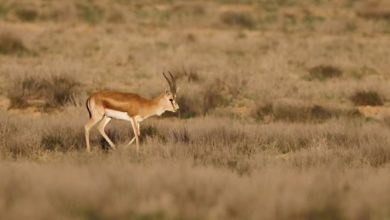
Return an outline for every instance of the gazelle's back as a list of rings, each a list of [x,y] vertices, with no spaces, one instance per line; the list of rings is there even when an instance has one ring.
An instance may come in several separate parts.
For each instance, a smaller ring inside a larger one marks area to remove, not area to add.
[[[99,105],[105,108],[105,109],[109,109],[123,112],[127,112],[130,116],[132,115],[136,115],[141,106],[150,104],[150,100],[142,97],[137,94],[131,93],[127,93],[111,91],[106,90],[104,91],[96,92],[90,96],[90,100],[91,98],[95,104]]]

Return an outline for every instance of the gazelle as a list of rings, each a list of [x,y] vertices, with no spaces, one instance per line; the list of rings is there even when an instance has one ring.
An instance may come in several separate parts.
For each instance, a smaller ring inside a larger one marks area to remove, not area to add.
[[[100,91],[93,94],[88,98],[86,104],[90,119],[85,125],[85,135],[87,152],[91,151],[89,136],[90,129],[94,127],[94,125],[98,123],[98,130],[103,137],[114,151],[116,148],[114,144],[110,139],[105,132],[105,128],[111,119],[117,119],[130,121],[134,132],[134,136],[127,145],[129,145],[136,141],[137,153],[139,149],[140,123],[147,118],[156,115],[160,115],[166,111],[176,112],[179,108],[176,99],[177,88],[176,85],[176,78],[169,72],[170,78],[163,74],[168,83],[169,87],[164,93],[152,99],[147,99],[133,93],[126,93],[111,91]]]

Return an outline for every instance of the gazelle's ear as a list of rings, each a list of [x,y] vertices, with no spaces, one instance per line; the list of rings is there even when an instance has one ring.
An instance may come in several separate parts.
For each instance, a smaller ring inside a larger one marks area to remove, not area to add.
[[[180,87],[177,87],[176,91],[177,93],[180,89]]]
[[[169,95],[170,94],[170,90],[168,89],[166,89],[165,92],[166,95]]]

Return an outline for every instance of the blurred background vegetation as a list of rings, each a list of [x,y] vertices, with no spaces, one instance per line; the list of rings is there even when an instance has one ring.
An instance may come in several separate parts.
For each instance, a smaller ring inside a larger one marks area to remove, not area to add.
[[[390,2],[386,0],[219,0],[213,1],[145,0],[141,1],[121,0],[1,0],[0,6],[0,167],[0,218],[9,219],[304,219],[389,219],[389,183],[390,141],[389,136]],[[110,153],[104,140],[95,132],[93,136],[93,154],[85,154],[83,126],[88,116],[85,106],[86,97],[96,90],[107,89],[137,93],[150,98],[164,91],[167,86],[161,73],[169,70],[176,75],[181,88],[178,97],[182,115],[166,114],[160,118],[152,118],[141,124],[142,142],[140,156],[132,148],[123,146],[131,137],[130,124],[116,121],[108,126],[108,135],[120,146],[118,151]]]

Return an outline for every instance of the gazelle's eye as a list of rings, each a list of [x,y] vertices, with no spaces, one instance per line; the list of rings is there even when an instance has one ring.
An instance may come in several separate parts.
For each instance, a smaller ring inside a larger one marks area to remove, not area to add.
[[[172,100],[174,99],[169,99],[170,102],[174,101]]]

